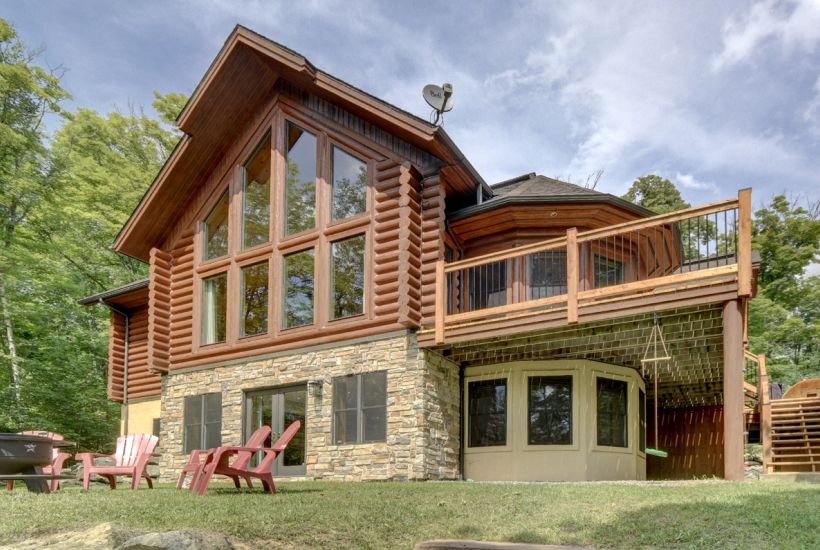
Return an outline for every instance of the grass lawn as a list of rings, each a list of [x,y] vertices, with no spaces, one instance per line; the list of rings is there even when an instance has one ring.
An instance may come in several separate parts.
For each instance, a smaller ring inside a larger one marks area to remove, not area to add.
[[[655,547],[820,548],[820,486],[812,484],[704,481],[662,484],[576,483],[554,484],[491,484],[452,482],[374,482],[370,483],[294,482],[279,484],[280,492],[275,496],[217,486],[204,499],[166,484],[152,491],[143,487],[138,492],[95,485],[87,495],[74,486],[54,495],[33,495],[21,488],[11,493],[0,491],[0,544],[26,538],[33,534],[71,529],[108,522],[138,530],[157,531],[187,528],[220,532],[249,541],[265,541],[274,546],[341,548],[411,548],[418,541],[435,538],[457,538],[632,548]]]

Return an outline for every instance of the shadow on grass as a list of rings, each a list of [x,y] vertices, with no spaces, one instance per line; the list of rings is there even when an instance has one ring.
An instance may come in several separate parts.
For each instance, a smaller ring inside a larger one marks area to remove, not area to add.
[[[272,495],[266,493],[262,487],[255,487],[252,489],[245,487],[238,489],[234,487],[222,486],[213,486],[208,488],[205,498],[209,496],[252,495],[266,495],[272,498],[280,496],[288,496],[311,493],[321,493],[325,491],[320,488],[314,488],[302,486],[296,487],[289,487],[285,484],[276,486],[276,493]]]
[[[601,546],[626,548],[643,547],[697,547],[710,548],[725,547],[748,548],[820,548],[820,487],[787,488],[772,486],[770,490],[721,498],[707,495],[682,504],[651,504],[617,514],[616,519],[601,524],[590,530],[586,530],[585,542]],[[559,527],[565,533],[577,532],[584,528],[575,521],[569,521]]]

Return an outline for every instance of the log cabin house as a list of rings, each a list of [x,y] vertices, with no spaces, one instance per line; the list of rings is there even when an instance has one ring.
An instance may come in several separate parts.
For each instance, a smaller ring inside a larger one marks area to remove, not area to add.
[[[149,263],[150,278],[81,300],[111,307],[109,397],[122,404],[124,432],[157,432],[161,439],[161,477],[173,480],[193,449],[240,443],[256,427],[269,423],[277,433],[297,418],[304,428],[275,467],[275,475],[347,480],[392,479],[575,480],[678,478],[707,475],[743,478],[744,411],[757,389],[744,380],[746,305],[754,290],[749,189],[734,198],[661,216],[617,197],[530,173],[490,187],[440,126],[434,126],[316,68],[305,57],[245,28],[235,28],[177,119],[184,136],[116,239],[115,251]],[[669,359],[660,362],[656,376],[643,360],[656,323],[663,335]],[[647,439],[670,457],[646,457]]]

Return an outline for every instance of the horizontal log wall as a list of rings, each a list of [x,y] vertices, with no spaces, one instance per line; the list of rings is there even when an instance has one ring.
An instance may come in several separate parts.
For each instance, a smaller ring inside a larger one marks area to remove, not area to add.
[[[126,396],[128,400],[159,395],[161,386],[161,377],[149,369],[148,337],[149,329],[148,306],[135,309],[129,312],[128,388],[127,397],[123,390],[123,382],[125,367],[125,318],[119,313],[111,312],[109,352],[108,398],[122,403]]]
[[[148,319],[148,367],[154,372],[164,372],[168,370],[170,355],[170,331],[171,313],[170,309],[171,275],[171,269],[172,255],[153,247],[150,253]]]
[[[194,273],[193,269],[194,257],[194,231],[191,227],[187,232],[183,233],[171,251],[172,263],[171,272],[169,350],[170,354],[170,369],[178,361],[180,357],[190,353],[193,345],[193,305]]]

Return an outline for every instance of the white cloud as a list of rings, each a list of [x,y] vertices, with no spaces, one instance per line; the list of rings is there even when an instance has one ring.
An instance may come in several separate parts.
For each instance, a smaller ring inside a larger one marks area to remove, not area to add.
[[[675,178],[677,184],[686,189],[702,191],[709,191],[715,194],[719,191],[717,186],[712,182],[699,181],[693,174],[683,174],[677,171]]]
[[[803,118],[809,125],[809,131],[816,136],[820,136],[820,76],[815,80],[814,89],[815,95],[809,102],[807,107],[803,114]]]
[[[768,41],[778,42],[787,50],[801,49],[813,52],[820,41],[820,0],[798,0],[794,1],[764,0],[753,5],[743,17],[727,20],[723,30],[723,50],[713,59],[712,70],[719,71],[730,66],[750,60],[754,53]]]

